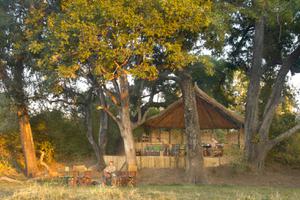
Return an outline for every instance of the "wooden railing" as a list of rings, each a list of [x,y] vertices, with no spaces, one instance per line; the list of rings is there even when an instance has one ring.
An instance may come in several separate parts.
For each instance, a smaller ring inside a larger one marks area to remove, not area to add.
[[[163,156],[137,156],[137,161],[138,169],[147,168],[185,168],[185,157],[181,157]],[[125,156],[112,156],[106,155],[105,157],[104,155],[104,160],[108,165],[109,161],[113,161],[117,169],[120,170],[123,166],[126,161]]]

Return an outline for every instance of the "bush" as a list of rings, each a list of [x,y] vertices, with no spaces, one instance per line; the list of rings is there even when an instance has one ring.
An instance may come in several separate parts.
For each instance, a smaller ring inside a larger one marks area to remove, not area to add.
[[[45,161],[50,162],[54,159],[60,161],[70,161],[81,158],[85,158],[91,156],[93,153],[92,149],[85,135],[85,131],[82,119],[70,117],[68,118],[64,116],[62,112],[58,111],[53,111],[51,112],[44,112],[31,118],[32,127],[35,143],[37,150],[43,150],[45,153]]]
[[[285,165],[289,165],[295,167],[299,167],[300,165],[300,135],[298,134],[294,135],[294,136],[278,145],[272,150],[269,156],[269,158],[275,161]]]
[[[15,168],[20,168],[20,163],[23,161],[17,160],[19,159],[13,157],[13,153],[15,152],[10,151],[9,145],[10,147],[11,145],[10,141],[14,142],[14,140],[9,140],[13,138],[14,137],[9,137],[13,134],[7,135],[3,135],[2,133],[2,136],[0,138],[0,176],[3,175],[10,175],[16,173]]]

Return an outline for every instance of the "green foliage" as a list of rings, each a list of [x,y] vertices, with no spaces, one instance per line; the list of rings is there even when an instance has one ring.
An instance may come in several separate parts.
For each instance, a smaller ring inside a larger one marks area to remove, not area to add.
[[[290,165],[296,167],[300,164],[300,138],[299,134],[296,133],[295,135],[288,139],[280,143],[274,147],[269,156],[269,159],[274,160],[278,162],[286,165]],[[289,129],[294,126],[297,122],[295,113],[287,112],[287,111],[283,113],[283,114],[275,116],[275,118],[272,124],[270,134],[271,132],[271,137],[275,137],[281,133]]]
[[[234,77],[234,73],[237,69],[236,66],[222,60],[217,60],[206,56],[205,62],[201,62],[191,66],[191,73],[194,81],[196,81],[197,85],[203,90],[211,96],[212,96],[219,102],[226,106],[234,104],[235,100],[233,94],[232,95]]]
[[[119,127],[117,125],[113,120],[109,118],[109,125],[107,137],[106,154],[109,155],[113,155],[117,154],[120,149],[123,145],[122,146],[123,142],[120,133]]]
[[[230,60],[238,66],[242,67],[246,70],[250,65],[252,57],[252,53],[248,50],[253,46],[253,33],[255,20],[263,14],[265,17],[266,23],[264,41],[264,51],[263,56],[269,71],[277,71],[276,65],[281,65],[282,58],[284,57],[294,49],[297,44],[297,38],[300,33],[299,23],[300,21],[299,13],[300,4],[298,0],[283,1],[279,0],[273,0],[269,1],[262,1],[258,3],[251,4],[246,1],[228,1],[231,3],[232,11],[235,13],[231,15],[230,37],[226,40],[231,47],[229,50]],[[293,66],[292,71],[296,72],[299,66]]]
[[[51,162],[53,153],[55,160],[61,161],[68,160],[72,160],[77,158],[90,157],[92,153],[92,150],[85,135],[83,122],[79,119],[66,117],[59,111],[53,111],[51,112],[45,112],[35,116],[31,120],[32,124],[32,128],[36,145],[40,150],[44,150],[46,154],[45,158],[50,160]]]
[[[300,144],[300,137],[299,133],[288,139],[288,140],[281,144],[276,147],[275,148],[271,153],[270,158],[276,161],[285,165],[289,165],[295,167],[295,168],[299,168],[300,160],[300,147],[299,142]]]
[[[18,131],[18,123],[17,116],[15,111],[15,107],[11,104],[11,101],[2,93],[0,93],[0,134],[1,137],[1,134],[14,132]]]

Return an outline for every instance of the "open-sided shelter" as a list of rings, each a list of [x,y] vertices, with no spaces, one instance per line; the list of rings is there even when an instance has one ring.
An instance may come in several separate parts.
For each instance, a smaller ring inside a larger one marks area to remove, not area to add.
[[[170,156],[179,155],[183,156],[185,153],[186,138],[184,132],[185,125],[184,114],[184,106],[183,99],[180,98],[158,114],[147,119],[144,124],[146,134],[138,141],[136,141],[136,148],[138,155],[145,156]],[[228,109],[196,86],[195,89],[197,108],[199,119],[200,128],[199,132],[203,143],[210,143],[217,134],[221,132],[223,137],[223,142],[226,147],[234,145],[240,146],[243,142],[243,134],[244,118]]]

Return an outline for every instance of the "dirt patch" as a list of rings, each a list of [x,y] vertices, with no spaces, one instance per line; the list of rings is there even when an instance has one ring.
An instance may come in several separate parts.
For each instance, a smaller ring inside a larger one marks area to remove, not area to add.
[[[140,184],[155,184],[159,185],[170,184],[180,184],[184,183],[184,170],[182,169],[154,169],[148,168],[150,169],[141,169],[138,173],[137,182]]]
[[[206,168],[207,175],[209,184],[226,185],[232,185],[255,186],[269,186],[292,187],[300,187],[300,170],[297,170],[285,168],[278,169],[268,168],[266,170],[263,174],[257,174],[249,172],[234,172],[230,166],[221,166],[219,167],[214,167]],[[184,169],[143,169],[139,171],[138,178],[138,184],[155,184],[159,185],[170,184],[182,184],[186,183],[185,178]]]

